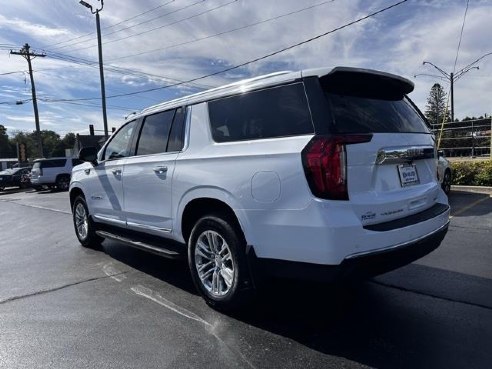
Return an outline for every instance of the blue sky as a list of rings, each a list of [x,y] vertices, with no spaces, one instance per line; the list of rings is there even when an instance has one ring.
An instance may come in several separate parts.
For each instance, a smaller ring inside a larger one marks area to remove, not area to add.
[[[385,0],[274,0],[106,0],[101,15],[101,20],[107,96],[146,90],[196,78],[245,62],[328,31],[397,2]],[[423,111],[431,85],[439,81],[447,91],[449,85],[434,77],[420,76],[414,78],[415,74],[437,74],[431,67],[421,65],[424,60],[432,62],[450,73],[453,69],[467,0],[410,0],[405,3],[376,16],[312,42],[239,69],[188,84],[125,97],[109,98],[107,102],[109,127],[118,127],[129,113],[163,101],[240,79],[280,70],[290,70],[339,65],[377,69],[402,75],[414,81],[417,87],[410,96]],[[89,123],[102,130],[98,65],[94,16],[76,0],[17,0],[3,3],[0,18],[0,123],[8,127],[8,132],[34,130],[33,103],[27,101],[22,105],[14,105],[19,100],[28,100],[31,95],[26,61],[20,56],[9,55],[9,49],[19,50],[27,41],[35,52],[46,52],[46,57],[32,60],[38,97],[41,129],[52,129],[62,136],[68,132],[87,133]],[[455,118],[492,114],[492,55],[478,62],[479,70],[472,70],[455,84]],[[492,21],[492,0],[470,0],[456,70],[492,51]],[[96,7],[101,6],[98,0],[86,0]],[[76,100],[82,98],[96,98],[92,100]]]

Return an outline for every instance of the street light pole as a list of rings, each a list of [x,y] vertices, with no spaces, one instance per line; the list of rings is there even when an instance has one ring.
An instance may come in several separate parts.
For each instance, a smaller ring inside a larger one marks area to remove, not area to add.
[[[102,48],[101,33],[99,12],[103,10],[104,4],[104,0],[100,0],[101,4],[101,8],[97,9],[94,11],[92,6],[83,0],[80,0],[79,3],[90,10],[92,14],[95,14],[96,18],[96,23],[98,46],[99,65],[100,77],[101,92],[102,106],[103,117],[104,131],[104,135],[108,138],[108,128],[106,106],[106,100],[105,87],[104,74],[103,61]]]
[[[490,53],[483,56],[472,63],[463,68],[459,71],[455,73],[454,72],[448,73],[443,70],[443,69],[432,63],[424,60],[423,65],[428,64],[435,68],[442,76],[436,76],[443,79],[450,83],[451,117],[451,121],[454,122],[454,83],[466,73],[473,69],[479,69],[479,66],[472,66],[484,57],[491,54]],[[415,77],[419,75],[418,73]],[[421,75],[426,75],[425,73]]]

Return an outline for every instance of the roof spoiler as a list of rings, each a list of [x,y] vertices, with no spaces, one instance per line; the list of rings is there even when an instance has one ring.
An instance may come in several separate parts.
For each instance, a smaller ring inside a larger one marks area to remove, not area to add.
[[[384,72],[374,70],[346,67],[335,67],[328,73],[320,78],[322,84],[325,90],[336,93],[367,97],[384,98],[392,99],[393,98],[401,98],[414,90],[414,82],[400,76]]]

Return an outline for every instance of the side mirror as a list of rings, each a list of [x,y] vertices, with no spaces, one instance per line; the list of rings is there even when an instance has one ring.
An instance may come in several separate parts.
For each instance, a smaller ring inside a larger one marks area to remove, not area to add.
[[[79,152],[79,160],[86,162],[90,162],[94,164],[97,164],[97,149],[94,147],[83,147]]]
[[[440,157],[444,157],[444,151],[442,150],[438,150],[437,155],[438,153],[438,159]]]

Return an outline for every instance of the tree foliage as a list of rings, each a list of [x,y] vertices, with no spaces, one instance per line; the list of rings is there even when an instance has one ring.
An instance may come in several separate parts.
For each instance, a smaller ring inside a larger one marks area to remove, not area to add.
[[[16,155],[16,151],[13,151],[7,134],[7,128],[4,126],[0,124],[0,158],[8,158],[15,157]]]
[[[447,104],[447,95],[440,84],[436,83],[431,88],[425,109],[425,115],[427,119],[431,125],[432,129],[438,129],[442,122],[450,122],[450,115],[449,110]]]
[[[33,159],[38,158],[37,151],[37,142],[36,131],[26,132],[19,131],[12,134],[11,137],[7,136],[5,127],[0,124],[0,157],[16,157],[17,153],[17,143],[25,143],[27,147],[27,154],[28,158]],[[65,149],[72,149],[75,143],[75,133],[68,133],[62,138],[56,132],[49,130],[42,130],[40,132],[43,145],[43,157],[48,158],[58,156],[65,156]]]

